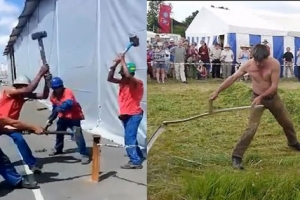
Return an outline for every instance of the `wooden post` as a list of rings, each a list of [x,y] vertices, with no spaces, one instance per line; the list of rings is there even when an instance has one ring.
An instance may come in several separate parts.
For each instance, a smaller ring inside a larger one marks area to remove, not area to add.
[[[93,135],[93,142],[92,159],[92,168],[91,177],[92,181],[99,182],[100,164],[100,147],[99,145],[101,141],[101,136],[99,135]]]
[[[211,100],[209,100],[209,114],[212,114],[213,112],[213,101]]]

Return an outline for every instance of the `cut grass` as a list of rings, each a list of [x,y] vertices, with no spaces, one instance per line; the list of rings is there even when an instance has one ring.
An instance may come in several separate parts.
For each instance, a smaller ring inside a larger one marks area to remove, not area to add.
[[[300,152],[296,152],[287,147],[287,142],[281,128],[268,110],[263,115],[260,127],[251,145],[247,151],[244,159],[245,171],[234,171],[231,166],[231,153],[234,146],[246,127],[249,110],[228,112],[192,121],[168,126],[163,134],[158,139],[151,150],[148,157],[148,200],[155,200],[264,200],[300,200],[299,157]],[[197,82],[192,82],[187,85],[179,83],[170,82],[163,85],[148,81],[148,138],[164,120],[180,119],[207,112],[208,97],[220,83],[219,81]],[[214,103],[214,108],[224,108],[249,105],[251,92],[248,84],[242,83],[237,83],[222,93]],[[280,85],[280,94],[290,112],[297,131],[300,131],[300,83],[283,81]],[[180,157],[198,162],[190,163],[177,158]]]

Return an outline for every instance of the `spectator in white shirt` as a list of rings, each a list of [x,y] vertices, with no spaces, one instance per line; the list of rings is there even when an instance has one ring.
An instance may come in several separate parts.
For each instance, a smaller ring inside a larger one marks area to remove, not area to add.
[[[226,79],[230,76],[231,76],[232,68],[232,64],[234,60],[234,54],[232,50],[231,49],[230,44],[229,46],[228,44],[224,46],[224,50],[222,51],[221,56],[222,68],[223,78]]]

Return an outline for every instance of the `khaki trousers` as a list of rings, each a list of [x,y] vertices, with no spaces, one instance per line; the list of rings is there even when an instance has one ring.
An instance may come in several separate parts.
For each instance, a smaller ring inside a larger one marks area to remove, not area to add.
[[[269,97],[262,100],[262,105],[264,105],[264,108],[255,108],[250,110],[250,114],[249,121],[248,125],[233,151],[232,156],[242,158],[245,152],[249,146],[259,126],[261,117],[265,109],[268,109],[275,118],[281,127],[282,127],[288,142],[288,145],[293,145],[297,144],[298,140],[297,139],[295,130],[292,122],[288,112],[284,104],[277,93],[274,95]],[[255,94],[253,94],[253,99],[258,96]]]

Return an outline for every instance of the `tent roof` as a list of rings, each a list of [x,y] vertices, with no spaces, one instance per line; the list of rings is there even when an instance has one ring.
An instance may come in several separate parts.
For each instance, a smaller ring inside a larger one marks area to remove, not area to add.
[[[289,33],[287,34],[290,36],[300,36],[300,28],[298,24],[299,24],[300,20],[300,15],[298,14],[286,14],[268,13],[257,13],[258,16],[263,19],[272,23],[276,23],[278,26],[283,27],[283,28],[288,30]]]
[[[222,35],[228,33],[243,33],[247,34],[270,35],[274,35],[283,36],[288,34],[288,30],[283,27],[279,27],[276,23],[266,20],[251,12],[245,14],[246,11],[242,10],[229,10],[214,8],[209,8],[203,7],[199,12],[195,18],[186,31],[186,34],[190,36],[205,36]]]

